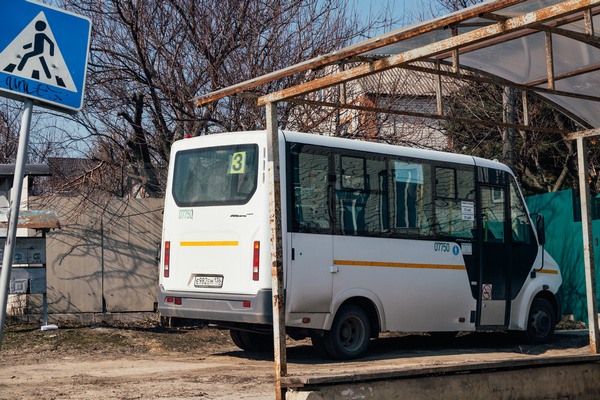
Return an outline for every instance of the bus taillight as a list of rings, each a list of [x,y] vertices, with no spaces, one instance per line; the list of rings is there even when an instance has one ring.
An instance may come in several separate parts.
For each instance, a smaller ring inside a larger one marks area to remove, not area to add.
[[[254,242],[253,263],[253,273],[252,278],[255,282],[259,280],[259,264],[260,244],[259,240]]]
[[[169,277],[170,261],[170,241],[165,241],[164,248],[164,277],[167,278]]]

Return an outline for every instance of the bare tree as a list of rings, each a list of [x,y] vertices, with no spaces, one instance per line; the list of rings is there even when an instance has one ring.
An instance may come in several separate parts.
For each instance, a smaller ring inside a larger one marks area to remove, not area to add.
[[[0,164],[5,164],[14,162],[16,156],[18,145],[19,123],[17,110],[8,100],[4,100],[0,109]]]
[[[20,130],[23,112],[23,103],[15,100],[0,98],[0,164],[10,164],[15,162],[18,148]],[[29,137],[28,162],[33,163],[39,163],[44,161],[48,155],[61,150],[56,147],[57,141],[55,138],[57,134],[55,120],[52,116],[47,115],[44,111],[38,108],[33,114]]]
[[[75,12],[89,16],[93,22],[92,43],[87,82],[85,108],[75,119],[88,133],[94,145],[88,156],[106,165],[109,171],[117,167],[125,171],[126,178],[138,187],[145,196],[153,197],[162,195],[171,144],[186,135],[195,136],[221,132],[264,128],[264,111],[256,107],[253,98],[241,97],[226,98],[199,110],[191,100],[195,96],[250,79],[342,47],[368,32],[378,21],[364,24],[344,0],[160,0],[132,1],[112,0],[63,0],[63,5]],[[265,85],[256,95],[301,82],[307,76],[300,74]],[[294,105],[282,105],[280,123],[285,127]]]

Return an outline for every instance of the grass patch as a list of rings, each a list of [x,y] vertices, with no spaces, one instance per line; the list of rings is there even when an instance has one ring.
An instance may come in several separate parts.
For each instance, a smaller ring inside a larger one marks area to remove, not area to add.
[[[556,329],[561,330],[572,330],[587,329],[587,327],[583,322],[579,321],[572,320],[570,319],[564,318],[557,324]]]
[[[58,323],[58,330],[41,331],[38,324],[26,324],[6,325],[4,334],[2,350],[7,351],[28,353],[39,352],[84,353],[88,352],[115,353],[132,353],[141,354],[149,352],[190,352],[231,345],[230,332],[202,326],[182,326],[171,328],[166,328],[156,324],[147,322],[135,324],[103,324],[99,326],[93,326],[74,323]]]

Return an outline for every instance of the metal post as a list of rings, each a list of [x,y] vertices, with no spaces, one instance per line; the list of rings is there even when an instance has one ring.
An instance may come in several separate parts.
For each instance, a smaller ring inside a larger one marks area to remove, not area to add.
[[[48,322],[47,313],[47,294],[45,291],[43,294],[43,325],[41,326],[47,326],[47,320]]]
[[[267,141],[268,139],[267,154],[267,160],[269,167],[270,197],[271,246],[273,315],[274,347],[276,391],[276,400],[285,400],[285,389],[281,385],[281,378],[287,375],[285,324],[285,309],[283,279],[283,257],[282,242],[280,172],[279,143],[279,135],[276,103],[266,103]]]
[[[510,127],[505,127],[502,134],[503,148],[502,152],[503,158],[503,162],[508,165],[511,169],[515,170],[515,139],[516,133],[514,128]],[[508,87],[503,87],[503,122],[505,123],[514,125],[516,119],[515,112],[516,114],[515,105],[515,92],[514,88]]]
[[[554,71],[553,52],[552,35],[550,32],[546,32],[546,51],[547,65],[548,85],[548,89],[553,90],[555,89],[555,80]]]
[[[454,73],[459,73],[460,66],[459,57],[459,49],[457,48],[452,51],[452,69]],[[453,27],[451,31],[452,38],[458,36],[458,29],[457,27]]]
[[[2,345],[3,332],[8,298],[11,272],[14,253],[14,247],[16,235],[23,183],[25,166],[27,157],[27,153],[29,134],[33,104],[31,100],[24,101],[24,111],[21,124],[18,150],[12,188],[8,226],[0,278],[0,350]]]
[[[438,73],[436,77],[436,90],[437,110],[437,114],[441,116],[443,116],[443,91],[441,74]],[[438,72],[441,70],[440,60],[436,60],[436,68]]]
[[[587,158],[587,143],[585,138],[577,138],[577,144],[579,175],[579,179],[581,206],[583,239],[586,286],[588,313],[588,321],[590,344],[590,350],[592,354],[598,354],[599,337],[595,273],[593,241],[591,214],[591,206],[589,200],[588,161]]]
[[[527,92],[523,90],[522,95],[523,115],[523,125],[528,126],[530,125],[529,112],[529,108],[527,96]]]

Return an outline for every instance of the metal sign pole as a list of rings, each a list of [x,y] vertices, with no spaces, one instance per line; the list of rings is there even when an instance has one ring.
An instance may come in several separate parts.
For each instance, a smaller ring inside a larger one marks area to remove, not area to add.
[[[285,309],[283,279],[283,259],[282,240],[280,174],[279,139],[277,116],[277,105],[269,102],[266,106],[267,134],[267,161],[269,165],[270,196],[271,244],[273,315],[274,347],[276,394],[276,400],[285,400],[285,389],[281,385],[281,378],[287,375],[285,324]]]
[[[579,172],[580,197],[581,201],[582,224],[586,286],[588,313],[588,323],[590,343],[590,352],[593,354],[599,354],[599,326],[597,310],[596,281],[595,274],[594,253],[591,214],[591,208],[589,200],[588,161],[587,143],[585,138],[577,138],[577,145]]]
[[[0,350],[2,345],[3,333],[9,289],[12,265],[18,220],[24,176],[24,172],[27,156],[27,152],[31,119],[33,104],[33,100],[25,100],[24,104],[25,106],[21,124],[18,150],[12,189],[7,235],[3,257],[2,267],[0,277]]]

